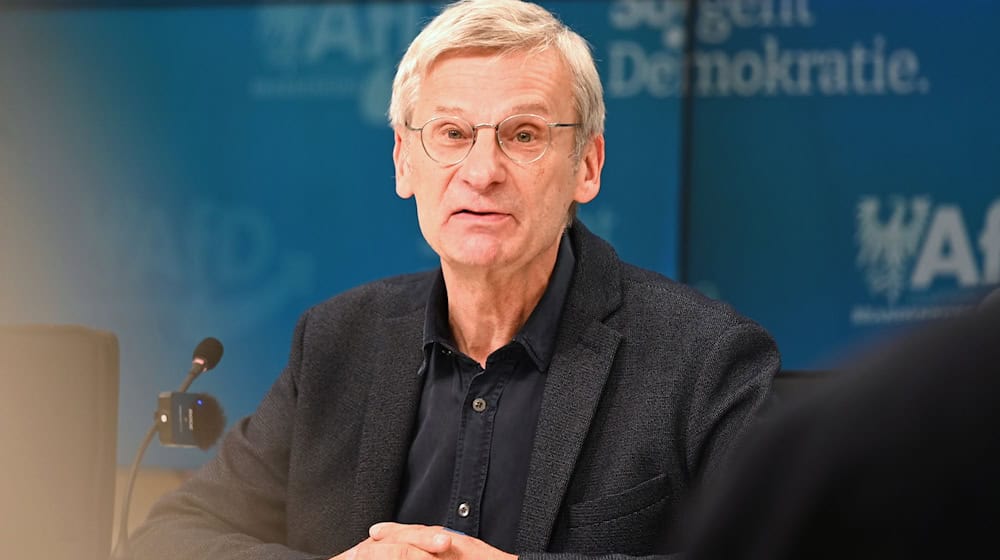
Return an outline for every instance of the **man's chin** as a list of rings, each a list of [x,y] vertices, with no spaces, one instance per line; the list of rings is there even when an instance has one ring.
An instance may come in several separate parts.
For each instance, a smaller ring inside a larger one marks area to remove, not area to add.
[[[491,236],[477,235],[471,235],[451,243],[445,243],[440,253],[442,261],[456,268],[485,269],[495,268],[503,265],[506,260],[502,241]]]

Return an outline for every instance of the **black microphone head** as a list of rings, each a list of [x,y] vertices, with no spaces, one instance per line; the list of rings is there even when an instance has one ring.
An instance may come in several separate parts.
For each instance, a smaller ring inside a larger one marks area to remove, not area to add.
[[[206,450],[213,446],[223,432],[226,424],[226,418],[222,408],[218,401],[210,395],[200,392],[192,409],[192,423],[193,427],[192,434],[196,445],[202,450]]]
[[[221,359],[223,352],[223,347],[221,342],[217,339],[213,337],[207,337],[200,342],[194,351],[192,356],[193,362],[202,364],[206,371],[214,368]]]

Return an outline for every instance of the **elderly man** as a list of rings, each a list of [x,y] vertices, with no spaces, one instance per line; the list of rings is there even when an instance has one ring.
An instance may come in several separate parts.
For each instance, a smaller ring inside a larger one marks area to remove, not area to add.
[[[772,340],[760,327],[731,310],[661,276],[620,262],[612,248],[574,219],[576,206],[597,196],[604,159],[602,87],[587,43],[539,6],[514,0],[460,1],[448,7],[417,36],[400,63],[390,102],[397,194],[415,200],[421,231],[440,258],[440,270],[379,281],[351,290],[307,311],[298,324],[288,365],[255,413],[229,433],[217,457],[182,487],[159,502],[131,542],[136,559],[305,559],[459,558],[481,560],[551,555],[651,555],[669,551],[668,531],[689,488],[716,469],[764,400],[780,360]]]

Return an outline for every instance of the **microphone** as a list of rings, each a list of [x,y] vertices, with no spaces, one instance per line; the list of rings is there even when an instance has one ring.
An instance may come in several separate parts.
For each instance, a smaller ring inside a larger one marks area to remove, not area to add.
[[[111,555],[111,560],[123,560],[127,558],[128,521],[131,497],[139,465],[154,435],[165,421],[162,420],[162,411],[157,411],[154,415],[154,421],[142,441],[131,466],[120,512],[119,527],[115,545]],[[197,446],[206,449],[212,445],[221,433],[225,423],[225,417],[220,407],[215,399],[203,394],[194,396],[200,399],[199,408],[207,404],[203,413],[196,413],[193,406],[189,411],[191,422],[191,436]],[[180,388],[174,395],[183,393],[199,375],[215,367],[223,356],[223,347],[220,341],[213,337],[208,337],[199,342],[192,355],[192,366]],[[195,418],[199,418],[202,429],[194,430]]]
[[[185,392],[186,390],[197,377],[206,371],[213,369],[221,359],[223,352],[223,347],[220,341],[213,337],[207,337],[200,342],[192,353],[192,366],[187,375],[178,392]]]

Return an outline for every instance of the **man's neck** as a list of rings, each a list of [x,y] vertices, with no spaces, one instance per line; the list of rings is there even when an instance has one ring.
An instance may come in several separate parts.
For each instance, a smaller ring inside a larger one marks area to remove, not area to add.
[[[516,271],[506,272],[488,271],[476,274],[460,273],[446,266],[442,266],[448,295],[449,324],[458,349],[485,367],[487,357],[494,351],[509,343],[526,322],[544,293],[554,268],[557,251],[552,251],[538,261]]]

